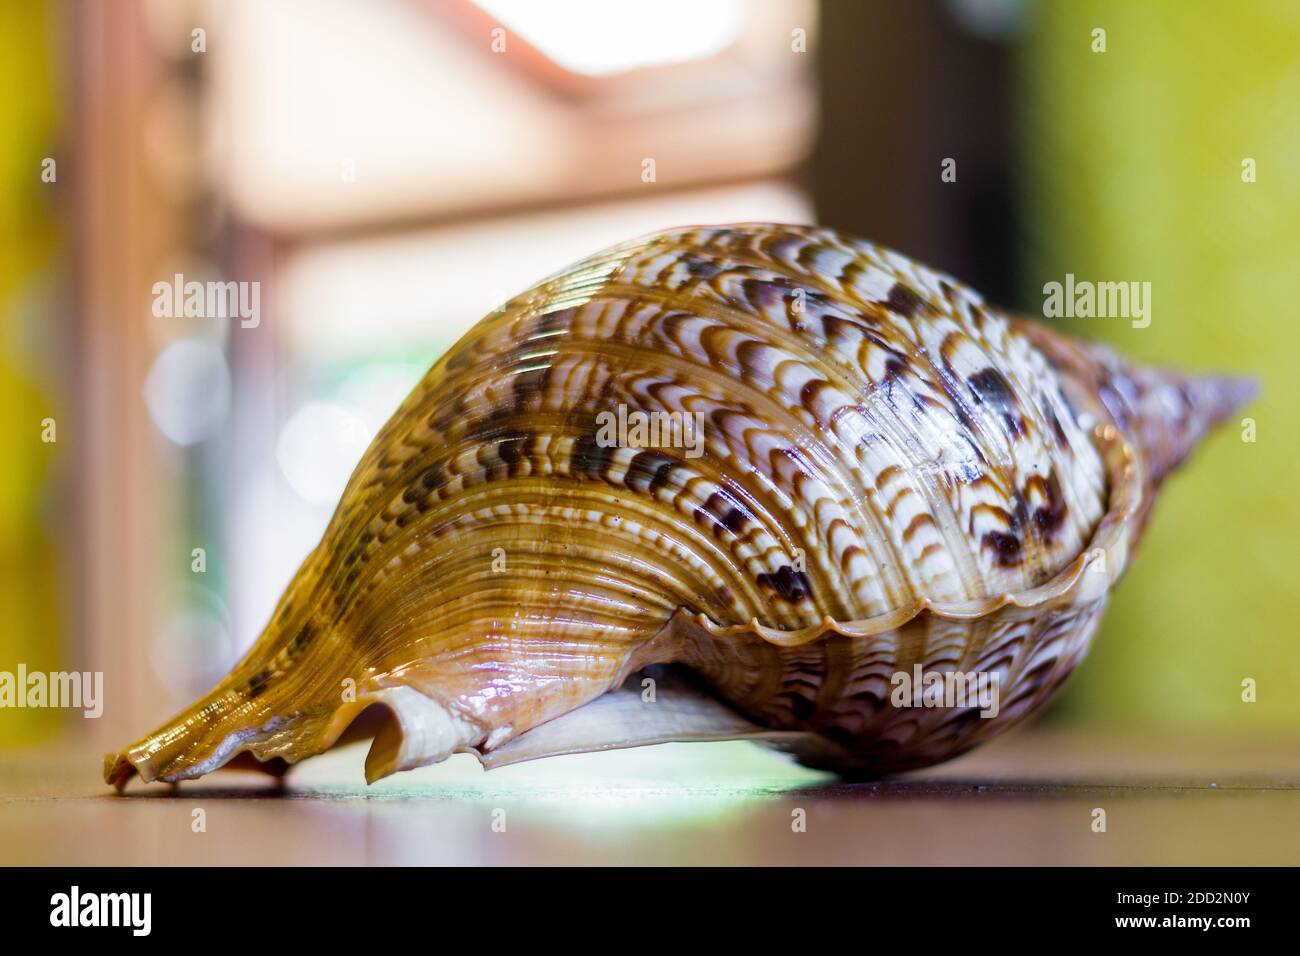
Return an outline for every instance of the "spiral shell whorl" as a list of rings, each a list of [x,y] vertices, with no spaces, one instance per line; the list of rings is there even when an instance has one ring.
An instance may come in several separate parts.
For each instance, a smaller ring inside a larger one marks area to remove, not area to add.
[[[513,301],[467,349],[450,357],[443,374],[464,383],[439,421],[449,446],[476,449],[503,476],[540,472],[614,487],[671,516],[670,527],[692,529],[682,554],[695,580],[685,603],[724,623],[758,620],[780,629],[874,617],[922,599],[941,603],[1017,591],[1040,584],[1080,551],[1104,510],[1105,469],[1039,353],[956,282],[870,246],[850,245],[821,230],[768,227],[669,232],[594,258]],[[702,413],[704,453],[692,461],[674,449],[600,448],[595,441],[597,416],[620,405],[639,412]]]

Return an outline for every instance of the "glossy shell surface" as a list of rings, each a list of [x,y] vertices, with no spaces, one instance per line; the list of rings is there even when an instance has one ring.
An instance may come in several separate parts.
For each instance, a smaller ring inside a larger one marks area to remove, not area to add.
[[[307,557],[257,644],[212,693],[138,744],[107,758],[106,778],[184,779],[212,770],[240,752],[294,762],[329,747],[370,704],[387,714],[366,766],[370,779],[463,752],[537,755],[671,739],[768,738],[812,763],[848,772],[878,774],[942,760],[1013,724],[1048,698],[1085,652],[1112,584],[1123,571],[1159,481],[1207,426],[1246,396],[1244,388],[1131,367],[1108,352],[999,313],[958,282],[893,252],[819,228],[749,224],[667,231],[602,252],[533,287],[481,321],[431,369],[367,449],[319,546]],[[695,688],[674,717],[647,704],[643,735],[557,721],[617,689],[640,669],[665,663],[688,669]],[[926,671],[997,675],[997,716],[981,716],[981,706],[901,707],[890,699],[899,674]],[[551,721],[546,746],[524,747],[522,737]]]

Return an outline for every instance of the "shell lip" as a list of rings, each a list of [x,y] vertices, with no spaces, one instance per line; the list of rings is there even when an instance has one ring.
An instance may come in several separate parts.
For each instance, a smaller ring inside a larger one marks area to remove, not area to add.
[[[832,633],[847,637],[866,637],[898,628],[924,614],[952,620],[973,620],[1007,607],[1030,609],[1067,601],[1082,603],[1100,599],[1124,571],[1130,548],[1130,531],[1145,505],[1144,475],[1139,457],[1131,444],[1115,426],[1098,424],[1093,436],[1103,454],[1110,487],[1108,507],[1087,545],[1078,556],[1044,583],[1019,592],[1007,592],[964,601],[944,602],[921,598],[913,603],[872,617],[851,621],[839,621],[828,615],[820,623],[799,629],[785,630],[764,625],[755,617],[745,624],[719,625],[702,612],[690,616],[694,622],[718,639],[753,634],[774,645],[792,647],[812,642]]]

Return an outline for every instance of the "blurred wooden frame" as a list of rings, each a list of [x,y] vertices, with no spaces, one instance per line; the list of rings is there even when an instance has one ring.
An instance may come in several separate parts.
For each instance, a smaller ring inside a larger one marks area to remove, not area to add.
[[[149,661],[156,629],[158,582],[164,574],[163,533],[173,501],[174,477],[140,396],[154,353],[149,324],[149,291],[160,263],[184,238],[183,214],[151,174],[146,154],[148,107],[168,67],[148,40],[140,4],[71,4],[64,8],[71,112],[70,135],[59,169],[71,189],[70,228],[75,299],[72,358],[76,419],[60,429],[60,440],[71,443],[75,460],[78,539],[76,628],[85,669],[105,672],[104,717],[85,723],[101,745],[122,739],[161,717],[171,700]]]
[[[806,159],[815,131],[816,102],[811,75],[818,12],[813,2],[745,4],[741,34],[732,46],[713,56],[607,76],[583,76],[564,69],[512,33],[506,56],[490,53],[490,32],[496,21],[468,0],[418,0],[375,9],[335,5],[320,8],[288,0],[272,5],[233,2],[209,6],[216,140],[223,144],[214,168],[241,219],[270,234],[312,240],[399,229],[708,184],[719,184],[787,173]],[[792,50],[795,29],[807,30],[810,56]],[[656,162],[656,181],[648,186],[640,175],[645,158]],[[340,184],[340,162],[354,161],[356,177]]]

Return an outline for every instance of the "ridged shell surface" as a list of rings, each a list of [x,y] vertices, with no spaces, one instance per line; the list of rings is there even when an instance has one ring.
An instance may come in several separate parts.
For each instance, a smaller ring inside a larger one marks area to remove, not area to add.
[[[526,731],[598,698],[647,665],[672,662],[692,669],[708,692],[760,727],[809,733],[826,747],[805,759],[840,769],[878,773],[938,761],[1013,723],[1044,700],[1081,657],[1149,506],[1156,466],[1141,455],[1143,385],[1107,354],[997,313],[967,288],[898,254],[821,229],[763,224],[672,230],[605,251],[537,285],[482,321],[431,369],[366,451],[320,544],[304,563],[259,642],[213,693],[141,743],[109,758],[108,778],[178,779],[210,771],[240,751],[294,761],[329,747],[364,707],[379,702],[397,718],[367,769],[372,778],[465,750],[487,753]],[[979,707],[902,709],[889,703],[892,677],[915,668],[998,674],[1002,700],[997,718],[980,718]]]

